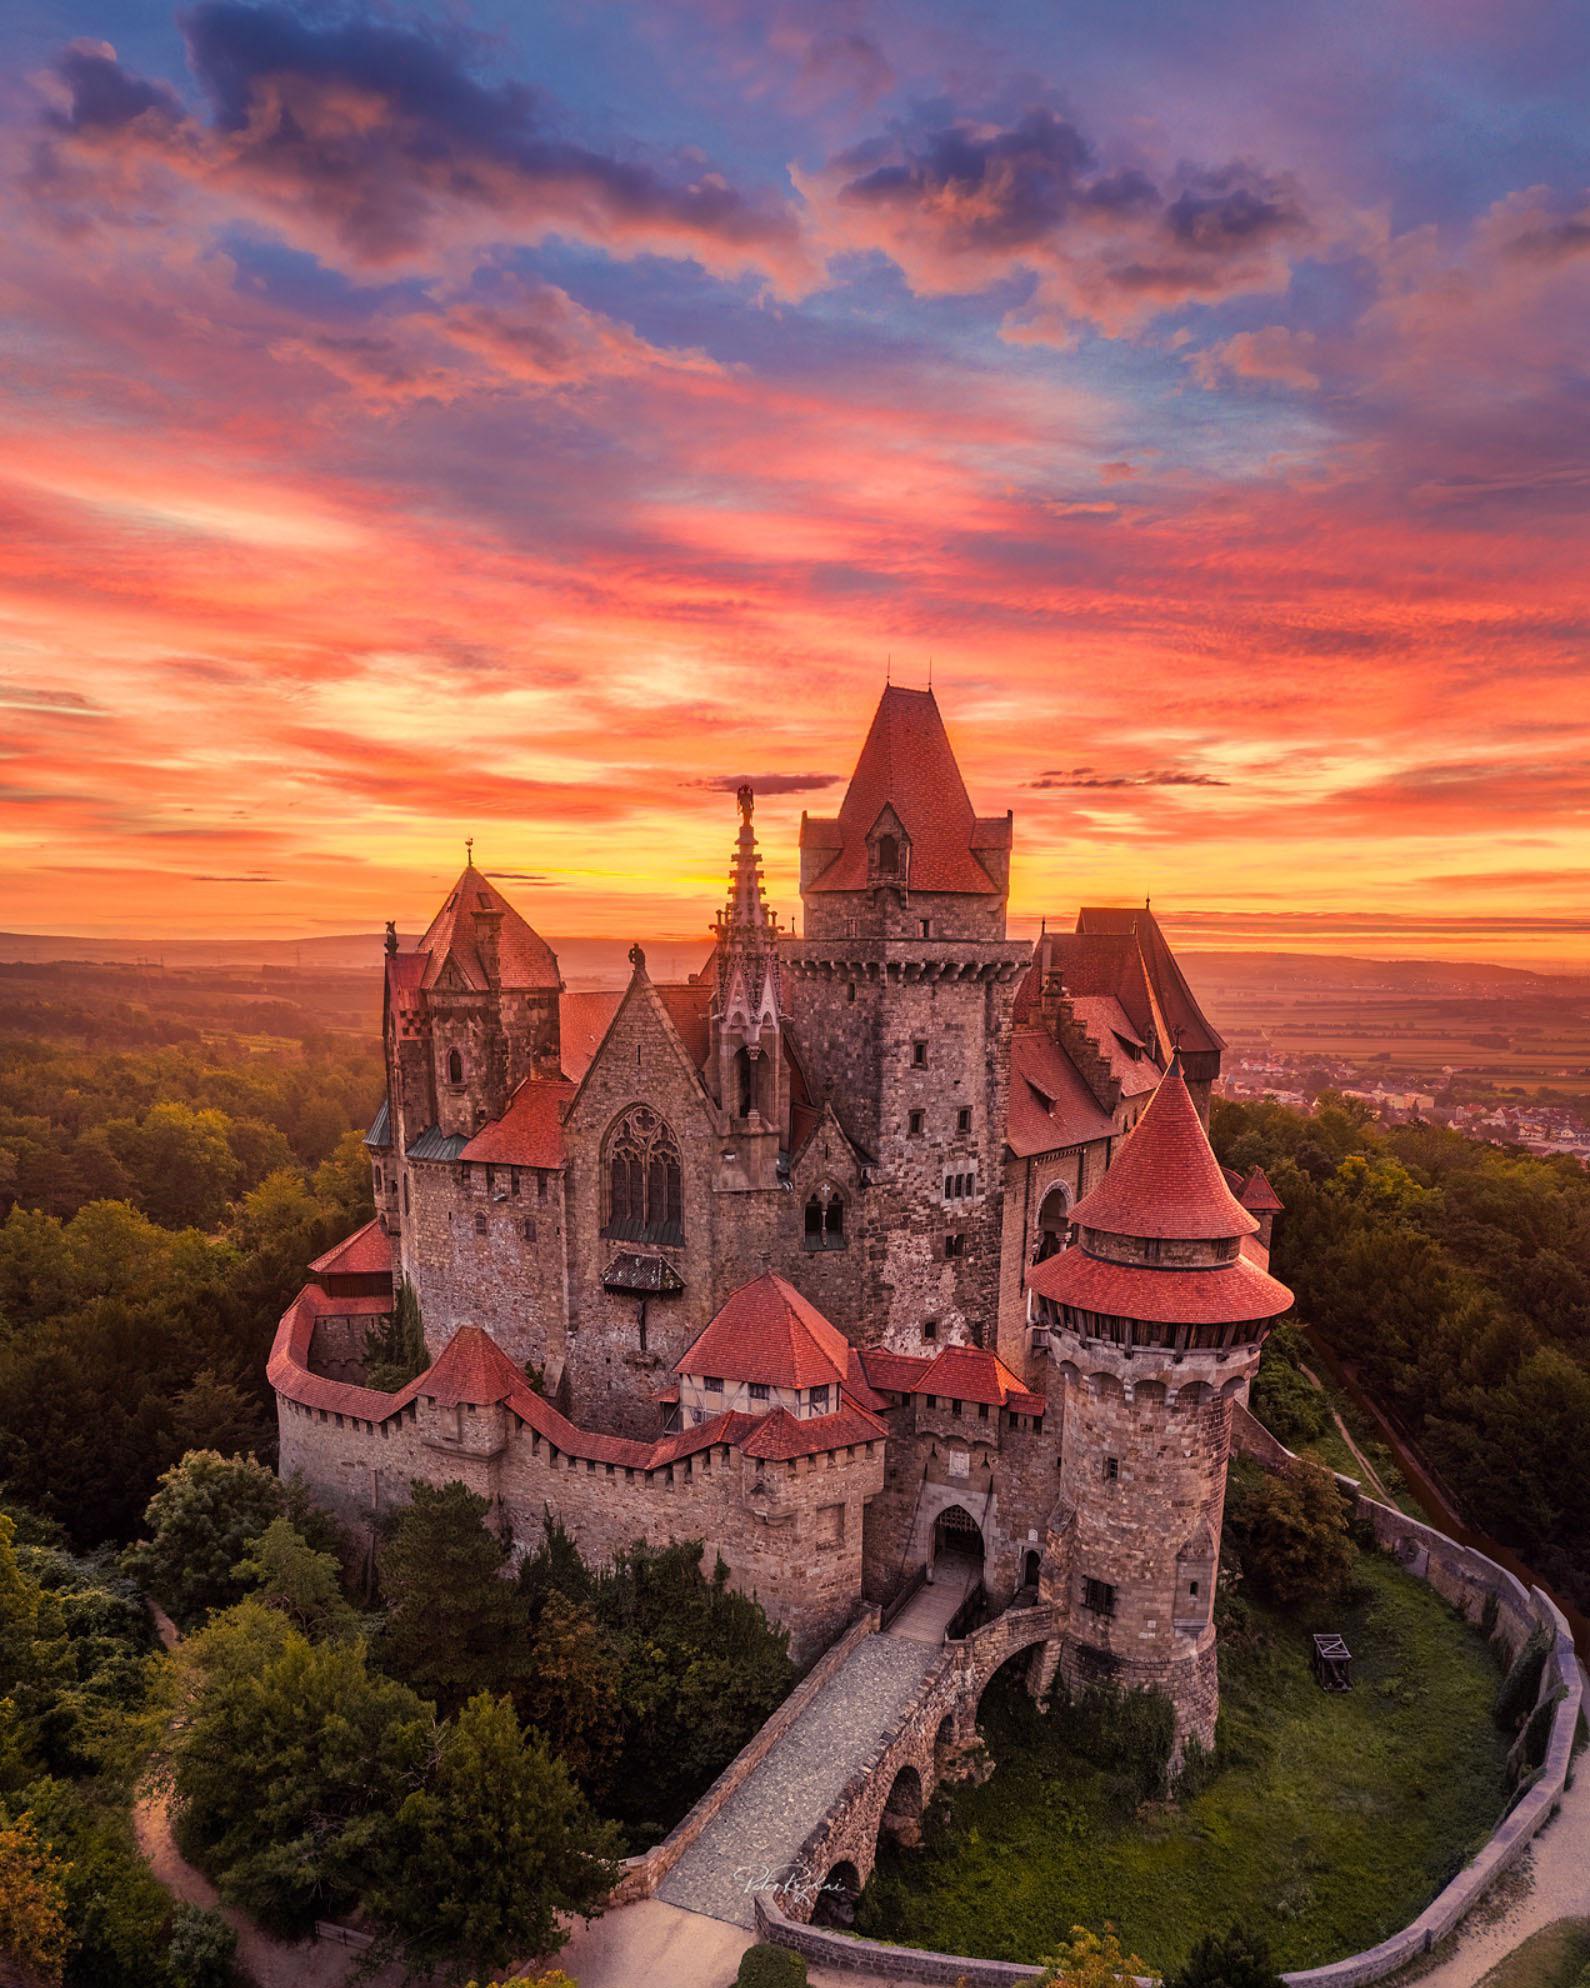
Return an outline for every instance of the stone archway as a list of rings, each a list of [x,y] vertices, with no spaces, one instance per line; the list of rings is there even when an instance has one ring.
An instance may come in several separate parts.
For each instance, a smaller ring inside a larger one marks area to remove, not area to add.
[[[1047,1680],[1043,1678],[1044,1650],[1050,1634],[1045,1632],[1011,1650],[999,1663],[991,1667],[975,1686],[967,1708],[967,1730],[975,1726],[980,1718],[984,1697],[996,1678],[1007,1675],[1018,1679],[1031,1694],[1046,1686]]]
[[[853,1922],[856,1903],[862,1889],[862,1880],[856,1865],[848,1859],[841,1859],[829,1869],[819,1889],[811,1916],[811,1923],[821,1926],[848,1928]]]
[[[970,1575],[980,1575],[984,1558],[984,1541],[981,1527],[966,1507],[953,1502],[939,1512],[934,1521],[933,1544],[933,1567],[935,1580],[956,1571]]]
[[[917,1768],[909,1763],[900,1768],[891,1785],[880,1820],[880,1835],[887,1834],[903,1845],[913,1848],[920,1841],[924,1799],[922,1778]]]

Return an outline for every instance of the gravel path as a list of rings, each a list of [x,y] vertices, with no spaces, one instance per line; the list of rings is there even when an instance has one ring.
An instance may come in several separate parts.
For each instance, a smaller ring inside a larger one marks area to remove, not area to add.
[[[756,1885],[777,1877],[792,1861],[802,1842],[839,1796],[846,1784],[918,1697],[924,1679],[940,1659],[939,1647],[877,1634],[862,1642],[669,1874],[656,1895],[667,1904],[746,1928],[754,1925],[753,1896]]]

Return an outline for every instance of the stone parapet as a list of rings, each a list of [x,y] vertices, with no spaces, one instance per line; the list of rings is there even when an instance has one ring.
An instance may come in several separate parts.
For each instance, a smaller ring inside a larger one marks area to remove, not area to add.
[[[879,1629],[879,1609],[867,1606],[810,1670],[668,1836],[644,1854],[625,1860],[623,1877],[608,1899],[610,1907],[633,1903],[652,1896],[668,1874],[841,1667],[856,1646]]]

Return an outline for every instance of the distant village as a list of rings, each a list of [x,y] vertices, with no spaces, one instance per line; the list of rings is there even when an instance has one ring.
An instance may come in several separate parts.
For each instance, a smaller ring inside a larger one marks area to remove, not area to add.
[[[1320,1090],[1328,1088],[1367,1104],[1383,1124],[1424,1121],[1498,1144],[1517,1145],[1537,1154],[1568,1153],[1590,1166],[1590,1111],[1583,1100],[1564,1098],[1473,1098],[1473,1077],[1454,1065],[1440,1067],[1441,1086],[1434,1091],[1409,1089],[1384,1075],[1368,1074],[1357,1059],[1285,1052],[1235,1043],[1229,1049],[1218,1091],[1233,1100],[1271,1096],[1277,1103],[1307,1110]]]

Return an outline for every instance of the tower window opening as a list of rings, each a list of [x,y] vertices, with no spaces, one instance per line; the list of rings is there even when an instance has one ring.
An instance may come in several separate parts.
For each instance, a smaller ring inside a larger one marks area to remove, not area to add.
[[[826,1191],[811,1195],[805,1206],[803,1245],[807,1250],[815,1251],[844,1248],[845,1244],[843,1199],[836,1192]]]
[[[523,1238],[528,1243],[534,1243],[537,1239],[537,1230],[535,1220],[531,1218],[526,1218],[523,1223]]]
[[[1117,1482],[1119,1477],[1119,1458],[1112,1456],[1105,1456],[1103,1469],[1105,1482]]]
[[[907,1126],[908,1136],[917,1137],[923,1134],[925,1127],[925,1112],[920,1109],[914,1109],[908,1112]]]
[[[914,1039],[911,1046],[911,1058],[913,1067],[922,1068],[927,1066],[928,1060],[928,1042],[924,1039]]]
[[[484,1212],[477,1212],[474,1219],[475,1234],[484,1236],[487,1232],[487,1218]]]
[[[938,1319],[928,1319],[923,1321],[921,1330],[923,1339],[929,1342],[936,1341],[938,1334]]]
[[[924,918],[920,920],[920,937],[929,939],[932,935],[931,919]]]
[[[447,1059],[447,1077],[450,1084],[462,1084],[464,1077],[463,1059],[460,1051],[455,1048],[449,1051]]]
[[[1085,1576],[1082,1585],[1082,1605],[1093,1613],[1105,1618],[1114,1617],[1116,1605],[1116,1589],[1114,1585]]]
[[[957,1112],[957,1131],[961,1134],[969,1134],[972,1130],[972,1112],[970,1107],[961,1107]]]
[[[957,1259],[965,1257],[966,1239],[964,1232],[953,1232],[946,1234],[944,1241],[944,1254],[946,1259]]]

